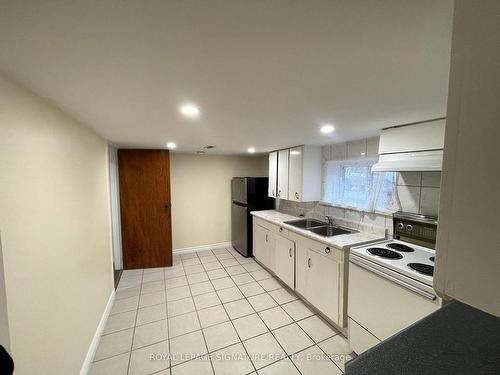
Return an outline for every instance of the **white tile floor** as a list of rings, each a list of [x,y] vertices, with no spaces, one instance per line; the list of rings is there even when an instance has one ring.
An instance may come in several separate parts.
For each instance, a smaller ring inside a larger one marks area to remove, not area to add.
[[[116,295],[116,299],[99,345],[90,373],[108,375],[149,375],[215,374],[219,375],[262,374],[343,374],[344,362],[354,356],[345,338],[302,303],[293,292],[281,284],[251,258],[244,258],[233,249],[218,249],[174,256],[174,266],[166,268],[124,271]]]

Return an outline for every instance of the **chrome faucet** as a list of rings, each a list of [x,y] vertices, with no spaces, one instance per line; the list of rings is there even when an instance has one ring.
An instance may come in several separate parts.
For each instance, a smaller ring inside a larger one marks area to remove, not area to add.
[[[329,225],[333,225],[333,218],[327,215],[326,214],[325,218],[327,221]]]

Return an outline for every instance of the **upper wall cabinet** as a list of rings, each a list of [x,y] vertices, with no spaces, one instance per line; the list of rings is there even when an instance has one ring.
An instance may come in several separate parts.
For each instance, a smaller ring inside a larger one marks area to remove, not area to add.
[[[277,183],[278,187],[277,192],[277,197],[281,199],[289,199],[289,150],[287,149],[278,151],[278,179]]]
[[[293,148],[270,153],[269,156],[269,196],[277,198],[290,200],[298,202],[312,201],[316,201],[320,200],[321,194],[321,148],[313,146],[299,146]],[[274,190],[276,194],[273,194]]]
[[[307,201],[318,201],[321,197],[321,148],[312,146],[301,146],[290,149],[289,178],[289,200],[300,202]]]
[[[269,197],[277,198],[277,183],[278,175],[277,177],[278,169],[278,152],[271,152],[269,155],[269,174],[268,193]]]

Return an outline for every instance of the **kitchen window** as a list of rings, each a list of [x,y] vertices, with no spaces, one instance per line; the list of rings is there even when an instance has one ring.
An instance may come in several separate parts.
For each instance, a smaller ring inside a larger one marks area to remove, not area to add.
[[[372,172],[371,167],[379,160],[376,158],[359,158],[361,159],[341,160],[335,160],[327,161],[324,166],[323,196],[322,201],[333,205],[357,210],[367,212],[391,213],[399,209],[399,203],[396,194],[396,177],[394,172]]]

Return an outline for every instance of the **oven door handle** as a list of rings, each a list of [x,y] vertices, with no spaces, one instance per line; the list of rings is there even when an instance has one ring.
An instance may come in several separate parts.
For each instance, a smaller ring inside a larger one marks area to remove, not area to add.
[[[368,271],[378,275],[393,282],[394,283],[399,285],[430,300],[436,300],[436,295],[432,294],[412,285],[401,280],[397,278],[368,265],[360,259],[356,257],[351,257],[350,261]]]

